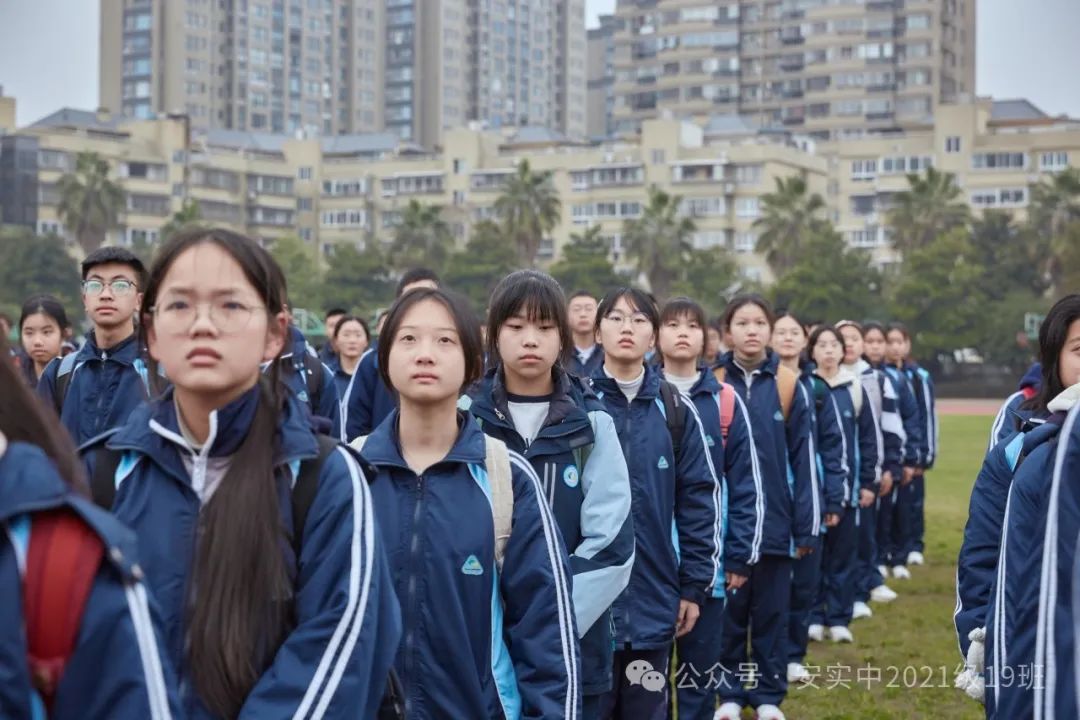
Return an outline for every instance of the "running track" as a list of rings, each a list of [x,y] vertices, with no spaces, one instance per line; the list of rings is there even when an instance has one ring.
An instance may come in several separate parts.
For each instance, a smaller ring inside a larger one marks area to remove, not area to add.
[[[964,415],[968,416],[995,415],[1003,402],[1001,399],[960,399],[946,398],[936,400],[936,411],[942,415]]]

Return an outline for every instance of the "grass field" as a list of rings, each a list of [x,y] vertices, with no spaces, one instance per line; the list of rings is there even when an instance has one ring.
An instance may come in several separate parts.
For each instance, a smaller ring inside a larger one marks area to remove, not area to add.
[[[852,623],[855,644],[842,646],[812,642],[807,666],[818,666],[817,688],[792,688],[782,708],[790,720],[820,720],[833,719],[874,720],[922,718],[974,719],[983,717],[982,707],[951,686],[960,660],[952,623],[955,600],[955,563],[962,537],[971,486],[980,467],[992,416],[945,416],[940,419],[940,455],[927,479],[926,518],[926,566],[912,569],[913,579],[906,581],[891,579],[889,583],[901,596],[889,605],[872,605],[876,616]],[[859,667],[873,669],[862,671],[863,682],[859,682]],[[753,717],[748,710],[743,717]]]

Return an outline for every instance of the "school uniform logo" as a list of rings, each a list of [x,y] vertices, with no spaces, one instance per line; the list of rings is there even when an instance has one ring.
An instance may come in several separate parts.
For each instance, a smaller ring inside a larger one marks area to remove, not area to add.
[[[574,488],[578,486],[580,479],[578,471],[576,467],[571,464],[564,469],[563,476],[563,481],[567,487]]]
[[[475,555],[470,555],[461,567],[461,572],[467,575],[478,576],[484,573],[483,567]]]
[[[669,464],[665,456],[661,455],[658,461],[657,466],[659,470],[665,470],[669,468]]]

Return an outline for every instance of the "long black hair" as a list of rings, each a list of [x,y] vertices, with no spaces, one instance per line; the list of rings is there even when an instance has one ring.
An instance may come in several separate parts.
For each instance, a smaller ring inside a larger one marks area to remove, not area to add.
[[[547,273],[532,269],[525,269],[510,273],[499,282],[493,292],[489,303],[487,323],[487,351],[491,362],[499,362],[498,335],[503,324],[519,313],[523,313],[529,320],[553,323],[556,327],[560,339],[561,351],[557,364],[565,361],[568,353],[573,346],[573,337],[568,323],[567,301],[560,285]]]
[[[201,511],[199,532],[190,587],[192,592],[188,629],[188,663],[199,699],[218,717],[236,717],[248,695],[288,634],[292,612],[290,604],[281,600],[293,595],[287,563],[283,552],[289,531],[281,518],[273,460],[276,456],[278,423],[283,409],[283,393],[279,390],[278,363],[271,363],[268,378],[261,378],[258,386],[259,398],[255,416],[220,485]],[[215,244],[236,261],[272,317],[284,311],[285,276],[276,262],[255,240],[229,230],[196,228],[178,232],[159,249],[150,272],[143,303],[142,342],[153,325],[153,310],[166,273],[183,252],[200,244]],[[149,358],[150,378],[158,378],[157,363]]]
[[[1061,353],[1068,339],[1069,328],[1072,323],[1080,318],[1080,294],[1070,294],[1057,301],[1047,314],[1040,327],[1039,334],[1039,351],[1042,368],[1042,380],[1040,389],[1037,395],[1023,404],[1022,409],[1038,412],[1045,412],[1050,401],[1066,389],[1060,376],[1060,359]]]
[[[0,394],[0,431],[8,442],[22,442],[35,445],[45,453],[55,466],[60,476],[73,491],[85,497],[89,494],[84,472],[77,456],[74,444],[54,413],[50,411],[22,380],[12,358],[6,337],[0,334],[0,387],[5,388]]]

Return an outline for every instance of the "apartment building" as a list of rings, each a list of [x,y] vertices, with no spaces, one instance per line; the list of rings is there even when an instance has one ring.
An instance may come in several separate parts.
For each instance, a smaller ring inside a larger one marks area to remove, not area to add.
[[[640,216],[651,184],[682,197],[683,212],[696,221],[695,247],[725,246],[733,251],[748,277],[771,280],[763,259],[755,253],[763,196],[775,188],[775,179],[805,173],[811,190],[825,197],[829,216],[852,247],[870,249],[879,265],[895,262],[884,220],[895,194],[908,188],[905,174],[933,166],[953,174],[973,209],[1006,208],[1023,219],[1032,184],[1069,166],[1080,166],[1080,121],[1049,117],[1027,102],[979,100],[940,106],[936,124],[893,135],[822,143],[789,134],[761,131],[738,117],[715,118],[703,125],[672,119],[645,120],[640,135],[593,144],[572,141],[544,127],[446,130],[443,150],[429,151],[391,132],[308,138],[216,129],[188,137],[181,118],[138,121],[66,109],[0,140],[0,218],[45,232],[65,233],[57,213],[59,177],[73,168],[77,152],[89,149],[106,157],[127,194],[126,207],[109,240],[120,243],[156,239],[158,230],[188,197],[198,200],[204,219],[266,239],[295,234],[328,258],[340,244],[388,242],[409,200],[440,205],[461,244],[476,222],[494,217],[494,201],[519,161],[526,159],[535,170],[551,172],[563,204],[562,220],[541,244],[540,261],[555,260],[572,235],[598,224],[619,267],[630,268],[621,239],[625,221]]]
[[[880,264],[898,260],[890,245],[885,219],[895,194],[908,188],[906,174],[923,172],[929,165],[953,174],[969,205],[977,213],[987,209],[1006,209],[1019,221],[1025,220],[1031,185],[1070,166],[1080,166],[1080,120],[1049,116],[1026,100],[992,101],[988,98],[939,106],[934,123],[900,134],[819,144],[816,152],[829,158],[827,199],[832,219],[852,247],[871,249]]]
[[[622,24],[615,38],[614,82],[616,131],[633,133],[644,120],[665,111],[675,116],[705,118],[714,115],[741,114],[763,126],[784,128],[822,140],[861,137],[883,131],[918,127],[934,116],[939,105],[975,92],[975,0],[719,0],[617,0],[616,17]]]
[[[496,126],[543,125],[577,137],[585,133],[585,37],[583,0],[169,0],[101,0],[100,106],[138,120],[170,114],[186,115],[194,129],[219,128],[280,134],[339,135],[391,130],[404,139],[434,147],[445,130],[477,120]]]

